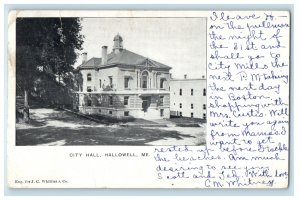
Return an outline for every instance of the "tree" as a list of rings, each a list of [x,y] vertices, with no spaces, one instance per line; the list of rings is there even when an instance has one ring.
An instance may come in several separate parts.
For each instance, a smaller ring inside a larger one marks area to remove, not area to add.
[[[81,26],[79,18],[17,18],[16,23],[16,77],[18,86],[20,86],[24,92],[24,108],[23,115],[24,121],[28,121],[29,117],[29,108],[28,97],[29,93],[33,91],[34,82],[44,73],[48,73],[48,76],[52,76],[54,81],[56,76],[60,77],[66,73],[72,71],[75,63],[78,56],[77,52],[82,49],[83,40],[84,36],[81,33]]]

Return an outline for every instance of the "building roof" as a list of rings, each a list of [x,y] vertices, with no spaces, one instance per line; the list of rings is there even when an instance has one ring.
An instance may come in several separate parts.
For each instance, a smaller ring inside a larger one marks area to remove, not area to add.
[[[83,63],[78,67],[83,68],[84,68],[100,66],[101,64],[101,60],[103,59],[99,58],[93,57],[92,58]]]
[[[139,66],[147,66],[157,68],[170,69],[172,68],[168,66],[159,62],[153,60],[140,55],[125,49],[122,49],[119,53],[115,53],[113,52],[109,54],[108,53],[107,64],[103,65],[101,65],[101,58],[96,58],[94,57],[90,59],[84,63],[79,66],[79,68],[99,68],[121,64],[119,65]]]

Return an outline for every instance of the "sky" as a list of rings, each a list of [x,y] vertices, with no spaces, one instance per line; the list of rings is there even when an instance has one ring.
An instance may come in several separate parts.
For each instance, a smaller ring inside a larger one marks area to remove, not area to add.
[[[82,33],[85,37],[83,46],[83,50],[79,53],[87,52],[88,59],[95,57],[101,57],[101,46],[108,46],[108,53],[112,52],[113,40],[115,35],[120,34],[123,39],[123,47],[128,50],[157,61],[169,66],[172,67],[170,72],[174,78],[183,78],[185,73],[190,78],[200,78],[206,74],[206,18],[82,18]],[[81,57],[79,57],[75,66],[81,65]]]

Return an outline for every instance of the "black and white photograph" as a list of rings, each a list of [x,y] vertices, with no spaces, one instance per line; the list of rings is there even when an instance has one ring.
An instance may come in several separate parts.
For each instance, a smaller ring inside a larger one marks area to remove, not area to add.
[[[71,17],[18,17],[16,23],[16,146],[34,146],[119,145],[130,146],[191,145],[195,146],[206,145],[206,92],[206,18],[196,17],[118,17],[107,18]]]
[[[7,52],[7,114],[6,152],[7,166],[7,184],[10,189],[33,188],[133,189],[205,189],[208,193],[213,189],[287,189],[292,176],[289,169],[291,148],[290,125],[291,110],[290,93],[292,75],[290,47],[292,22],[290,10],[279,11],[275,9],[266,8],[247,10],[248,6],[241,10],[200,10],[152,10],[107,10],[103,9],[85,10],[81,8],[74,10],[55,9],[51,10],[13,10],[8,13]]]

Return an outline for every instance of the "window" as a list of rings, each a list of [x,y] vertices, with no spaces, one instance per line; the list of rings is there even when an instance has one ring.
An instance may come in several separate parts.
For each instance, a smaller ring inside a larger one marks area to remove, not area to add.
[[[182,103],[180,103],[179,106],[179,108],[182,108]]]
[[[99,113],[101,113],[101,109],[99,109]]]
[[[87,106],[91,106],[92,102],[89,98],[87,101]]]
[[[180,117],[182,117],[182,112],[180,112]]]
[[[160,109],[160,116],[163,117],[164,115],[164,109]]]
[[[100,78],[99,81],[99,87],[102,88],[102,82]]]
[[[203,113],[203,119],[206,119],[206,113]]]
[[[194,105],[192,103],[191,105],[191,109],[194,109]]]
[[[160,96],[159,105],[162,106],[163,106],[164,100],[164,96]]]
[[[203,110],[206,110],[206,104],[203,104]]]
[[[182,96],[182,89],[179,90],[179,95]]]
[[[193,92],[194,92],[192,88],[191,90],[191,96],[193,96]]]
[[[109,105],[113,105],[113,97],[111,96],[109,96]]]
[[[191,113],[191,118],[195,117],[194,116],[194,113],[192,111]]]
[[[164,87],[164,82],[165,80],[164,79],[160,79],[160,89],[163,89]]]
[[[124,116],[129,116],[129,111],[124,111]]]
[[[112,111],[109,111],[109,114],[112,115]]]
[[[102,103],[102,96],[98,96],[97,100],[99,105],[100,104]]]
[[[90,73],[88,73],[87,76],[87,81],[91,81],[92,79],[92,77]]]
[[[91,86],[87,86],[87,92],[92,92]]]
[[[203,92],[203,96],[206,96],[206,89],[204,87]]]
[[[129,77],[125,77],[124,80],[124,88],[129,88]]]
[[[124,105],[128,105],[129,96],[124,96]]]
[[[109,76],[109,84],[112,89],[113,87],[113,80],[112,76]]]
[[[145,70],[142,74],[142,88],[147,88],[148,78],[148,72],[146,71]]]

